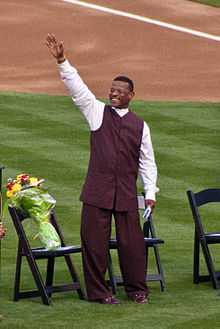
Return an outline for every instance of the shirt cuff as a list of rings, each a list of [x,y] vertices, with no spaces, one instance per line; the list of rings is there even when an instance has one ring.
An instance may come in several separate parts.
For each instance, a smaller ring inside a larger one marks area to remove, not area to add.
[[[159,192],[159,188],[156,188],[155,191],[149,190],[145,191],[145,200],[151,200],[156,201],[156,193]]]
[[[77,69],[72,66],[67,59],[64,62],[59,64],[59,63],[57,64],[59,68],[60,72],[62,72],[63,73],[73,71],[71,72],[76,73],[77,71]]]

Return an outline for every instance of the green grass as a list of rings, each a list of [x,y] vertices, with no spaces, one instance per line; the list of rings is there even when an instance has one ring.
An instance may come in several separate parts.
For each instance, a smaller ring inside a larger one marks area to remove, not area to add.
[[[220,7],[220,0],[192,0],[190,1],[198,2],[202,4],[204,4],[216,7]]]
[[[163,329],[210,328],[214,329],[219,327],[220,315],[219,311],[220,299],[209,283],[193,286],[192,279],[193,224],[186,197],[186,190],[190,188],[195,191],[208,187],[219,187],[220,169],[220,135],[219,122],[220,104],[204,103],[144,102],[137,101],[133,103],[133,110],[150,124],[158,167],[160,191],[154,217],[157,233],[167,242],[160,249],[165,272],[167,289],[165,293],[160,292],[159,283],[150,283],[151,296],[150,305],[135,305],[127,300],[124,291],[120,288],[118,297],[123,301],[121,306],[106,306],[80,301],[75,293],[57,294],[53,296],[53,303],[51,307],[42,306],[40,299],[12,301],[16,246],[16,234],[7,214],[5,221],[8,230],[6,238],[2,242],[2,266],[0,286],[0,325],[1,329],[54,328],[69,329],[74,328],[83,329],[87,328],[108,329],[158,328]],[[57,210],[67,241],[76,244],[80,242],[79,234],[80,224],[80,203],[78,199],[86,171],[89,154],[89,131],[87,125],[68,97],[55,97],[13,93],[0,95],[0,163],[5,164],[4,180],[23,171],[44,178],[51,194],[57,199]],[[23,275],[22,287],[30,287],[34,284],[26,265]],[[59,262],[57,267],[56,278],[62,280],[65,276],[63,263]],[[83,283],[82,269],[80,255],[73,257]],[[212,207],[212,216],[216,221],[219,216],[219,207]],[[216,260],[220,268],[220,261]]]

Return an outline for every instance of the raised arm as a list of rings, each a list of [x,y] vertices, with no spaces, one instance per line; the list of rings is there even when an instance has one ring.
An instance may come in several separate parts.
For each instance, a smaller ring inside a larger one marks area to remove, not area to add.
[[[101,125],[103,117],[104,109],[105,104],[102,102],[96,99],[95,95],[91,92],[87,86],[83,81],[79,75],[77,71],[69,62],[66,58],[64,50],[64,45],[62,41],[57,40],[54,34],[48,34],[46,40],[46,44],[48,48],[53,57],[57,60],[58,66],[60,73],[61,78],[65,85],[72,99],[75,104],[80,110],[86,119],[92,131],[98,130]]]

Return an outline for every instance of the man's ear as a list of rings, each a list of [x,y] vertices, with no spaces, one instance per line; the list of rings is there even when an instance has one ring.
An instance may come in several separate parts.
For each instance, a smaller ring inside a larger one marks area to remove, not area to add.
[[[130,91],[129,96],[130,100],[135,96],[135,92],[134,91]]]

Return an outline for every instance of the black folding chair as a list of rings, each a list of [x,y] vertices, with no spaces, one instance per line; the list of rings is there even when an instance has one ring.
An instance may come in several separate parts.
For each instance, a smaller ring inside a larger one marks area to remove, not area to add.
[[[156,236],[155,228],[154,227],[152,214],[148,220],[144,222],[143,227],[145,246],[146,250],[147,262],[149,258],[148,253],[149,248],[153,248],[157,272],[158,273],[152,274],[146,274],[146,281],[160,281],[160,288],[163,292],[165,288],[165,281],[164,274],[159,252],[159,245],[164,243],[164,241]],[[115,238],[111,238],[109,242],[108,268],[109,281],[107,280],[110,285],[112,289],[113,294],[116,294],[118,285],[123,285],[123,280],[121,276],[116,276],[114,273],[112,258],[111,253],[111,249],[117,249],[117,241]],[[144,210],[145,206],[144,197],[142,196],[138,196],[138,200],[139,210]]]
[[[194,194],[191,190],[187,190],[187,194],[193,217],[195,226],[194,245],[194,254],[193,277],[193,281],[196,285],[201,282],[211,281],[214,289],[219,289],[220,287],[219,283],[220,275],[220,271],[216,271],[214,265],[213,258],[210,251],[209,244],[220,244],[220,231],[216,232],[205,232],[204,225],[201,215],[199,211],[199,207],[206,205],[213,202],[220,202],[220,189],[206,189]],[[200,275],[200,247],[201,246],[208,272],[208,275]]]
[[[14,301],[17,301],[22,298],[41,297],[43,304],[48,305],[50,304],[50,298],[53,293],[68,291],[77,291],[79,298],[84,300],[84,295],[80,285],[79,279],[70,255],[81,252],[81,246],[67,246],[64,241],[63,235],[58,224],[54,211],[51,212],[50,217],[50,221],[56,230],[61,240],[61,247],[57,248],[54,250],[50,250],[43,248],[31,248],[23,224],[27,216],[14,207],[9,207],[9,212],[13,221],[18,237],[18,245],[16,267],[14,291]],[[54,268],[56,257],[64,257],[65,262],[71,278],[71,283],[55,285],[53,284],[54,274]],[[27,261],[37,288],[36,290],[20,291],[20,281],[21,273],[22,257],[25,257]],[[47,260],[46,276],[45,283],[44,282],[37,263],[41,258]]]

